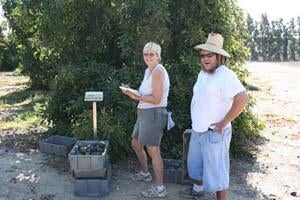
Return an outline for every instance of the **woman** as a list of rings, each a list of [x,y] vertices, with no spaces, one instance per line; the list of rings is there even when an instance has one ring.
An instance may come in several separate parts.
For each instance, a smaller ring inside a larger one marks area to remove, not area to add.
[[[142,195],[146,197],[165,197],[167,194],[166,189],[163,184],[163,162],[160,151],[160,145],[163,134],[163,130],[167,123],[167,111],[166,109],[170,83],[168,74],[165,68],[160,64],[161,58],[161,47],[157,44],[153,42],[149,42],[144,46],[143,53],[144,62],[146,63],[147,67],[145,71],[143,80],[138,91],[140,96],[133,93],[127,90],[122,90],[124,94],[128,95],[131,99],[139,101],[137,113],[137,120],[132,135],[132,146],[137,156],[141,166],[141,170],[132,176],[132,179],[138,181],[152,181],[152,176],[148,170],[146,150],[151,159],[153,167],[156,185],[151,187],[147,190],[143,191]]]

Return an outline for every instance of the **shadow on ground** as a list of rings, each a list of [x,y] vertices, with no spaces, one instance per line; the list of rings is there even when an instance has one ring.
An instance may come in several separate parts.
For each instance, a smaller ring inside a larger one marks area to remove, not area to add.
[[[232,199],[255,200],[275,200],[267,194],[262,193],[260,190],[250,183],[249,178],[252,174],[256,173],[259,174],[263,174],[268,173],[268,169],[260,164],[257,160],[255,156],[260,146],[264,146],[269,140],[259,135],[250,145],[249,143],[249,148],[253,154],[252,156],[239,158],[231,159],[230,168],[230,188],[229,190],[232,195],[237,198]]]

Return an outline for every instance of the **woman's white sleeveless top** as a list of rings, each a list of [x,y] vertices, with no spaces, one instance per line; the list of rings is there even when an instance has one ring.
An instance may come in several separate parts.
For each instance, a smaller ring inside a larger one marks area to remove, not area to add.
[[[139,102],[138,107],[138,108],[142,109],[158,107],[167,107],[167,102],[168,98],[169,90],[170,85],[169,78],[168,74],[165,68],[160,64],[159,64],[152,70],[159,70],[163,71],[164,76],[163,77],[163,92],[161,102],[158,104],[154,104],[142,101]],[[152,95],[152,74],[148,67],[145,71],[144,77],[142,82],[139,88],[139,93],[144,96],[151,95]]]

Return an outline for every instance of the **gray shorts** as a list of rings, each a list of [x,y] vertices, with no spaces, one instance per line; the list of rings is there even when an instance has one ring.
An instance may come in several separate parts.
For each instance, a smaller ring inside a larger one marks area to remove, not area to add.
[[[137,111],[137,119],[132,134],[132,138],[136,139],[140,142],[138,143],[148,146],[159,146],[164,132],[163,131],[167,124],[168,113],[165,107],[161,108],[157,108],[139,109]]]

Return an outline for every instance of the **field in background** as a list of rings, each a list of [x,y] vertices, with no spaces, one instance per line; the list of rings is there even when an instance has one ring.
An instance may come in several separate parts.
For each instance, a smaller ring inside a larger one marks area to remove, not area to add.
[[[27,130],[35,128],[46,128],[40,123],[42,122],[41,113],[44,104],[46,100],[46,95],[41,92],[32,91],[29,87],[29,81],[28,77],[22,76],[15,72],[1,72],[0,75],[0,120],[0,132],[7,131],[13,131],[24,132]]]

